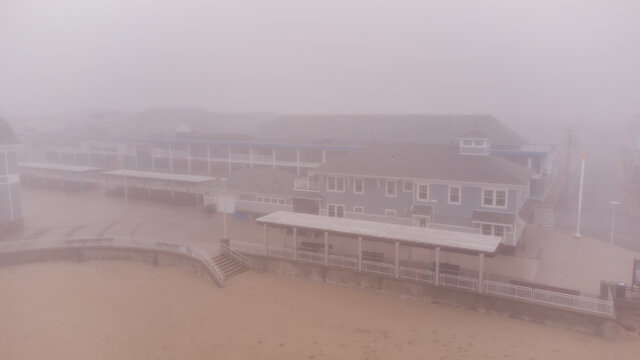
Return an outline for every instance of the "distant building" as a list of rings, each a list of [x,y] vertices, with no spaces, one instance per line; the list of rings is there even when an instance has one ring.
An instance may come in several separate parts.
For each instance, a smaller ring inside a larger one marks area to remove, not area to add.
[[[0,118],[0,236],[22,226],[23,222],[20,183],[17,161],[17,153],[18,141],[8,123],[4,120]]]
[[[312,170],[310,178],[318,183],[316,187],[320,197],[320,214],[335,217],[341,217],[427,227],[435,227],[500,236],[504,245],[517,246],[526,222],[520,216],[520,211],[529,198],[530,184],[534,174],[531,170],[500,157],[491,155],[486,143],[469,143],[461,138],[459,146],[431,145],[374,145],[362,150],[355,151],[341,158],[332,160]]]

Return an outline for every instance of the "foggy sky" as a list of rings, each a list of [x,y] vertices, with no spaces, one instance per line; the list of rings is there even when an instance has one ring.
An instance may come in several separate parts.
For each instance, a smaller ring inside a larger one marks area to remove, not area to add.
[[[491,113],[508,122],[599,120],[622,119],[640,111],[640,1],[351,1],[347,0],[299,1],[141,1],[125,0],[57,1],[0,0],[0,114],[16,115],[103,109],[137,111],[153,106],[194,106],[216,111],[270,111],[280,113]]]

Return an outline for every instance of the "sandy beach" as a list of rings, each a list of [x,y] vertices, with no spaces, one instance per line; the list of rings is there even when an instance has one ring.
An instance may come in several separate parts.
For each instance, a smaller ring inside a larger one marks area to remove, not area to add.
[[[0,274],[0,359],[210,359],[214,358],[237,359],[263,358],[270,359],[559,359],[634,359],[640,357],[640,338],[623,337],[613,340],[482,313],[304,280],[249,271],[235,278],[222,289],[190,273],[170,267],[155,267],[144,264],[114,261],[92,261],[84,263],[54,262],[29,264],[2,268]]]

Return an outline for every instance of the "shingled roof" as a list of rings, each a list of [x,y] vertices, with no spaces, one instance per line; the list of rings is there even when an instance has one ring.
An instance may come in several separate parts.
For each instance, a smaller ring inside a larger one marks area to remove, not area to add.
[[[283,115],[262,126],[256,135],[258,139],[273,141],[287,141],[346,144],[403,143],[449,145],[457,143],[459,137],[478,130],[491,140],[492,147],[517,149],[529,143],[522,137],[491,115],[447,115],[427,114],[405,115],[400,114],[374,115],[354,114],[356,115]]]
[[[427,145],[373,145],[364,149],[355,151],[341,157],[330,160],[326,163],[312,170],[313,173],[398,178],[468,182],[508,185],[525,185],[529,183],[533,175],[531,170],[508,160],[492,155],[460,155],[457,146]]]
[[[12,129],[10,125],[5,120],[0,118],[0,145],[11,145],[19,143],[18,139],[16,138]]]

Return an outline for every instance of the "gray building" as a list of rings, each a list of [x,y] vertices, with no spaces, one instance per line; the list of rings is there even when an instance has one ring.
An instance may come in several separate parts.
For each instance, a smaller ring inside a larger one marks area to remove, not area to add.
[[[0,235],[6,234],[10,231],[22,226],[23,222],[21,197],[20,188],[20,179],[18,174],[17,155],[18,141],[8,123],[4,120],[0,118]]]
[[[313,169],[309,180],[321,196],[319,213],[327,216],[354,218],[426,227],[436,227],[495,235],[503,237],[503,245],[516,246],[526,223],[518,216],[525,203],[529,198],[530,184],[534,174],[530,169],[490,153],[489,143],[469,143],[466,138],[461,138],[458,146],[438,145],[373,145],[362,150],[358,150]]]

